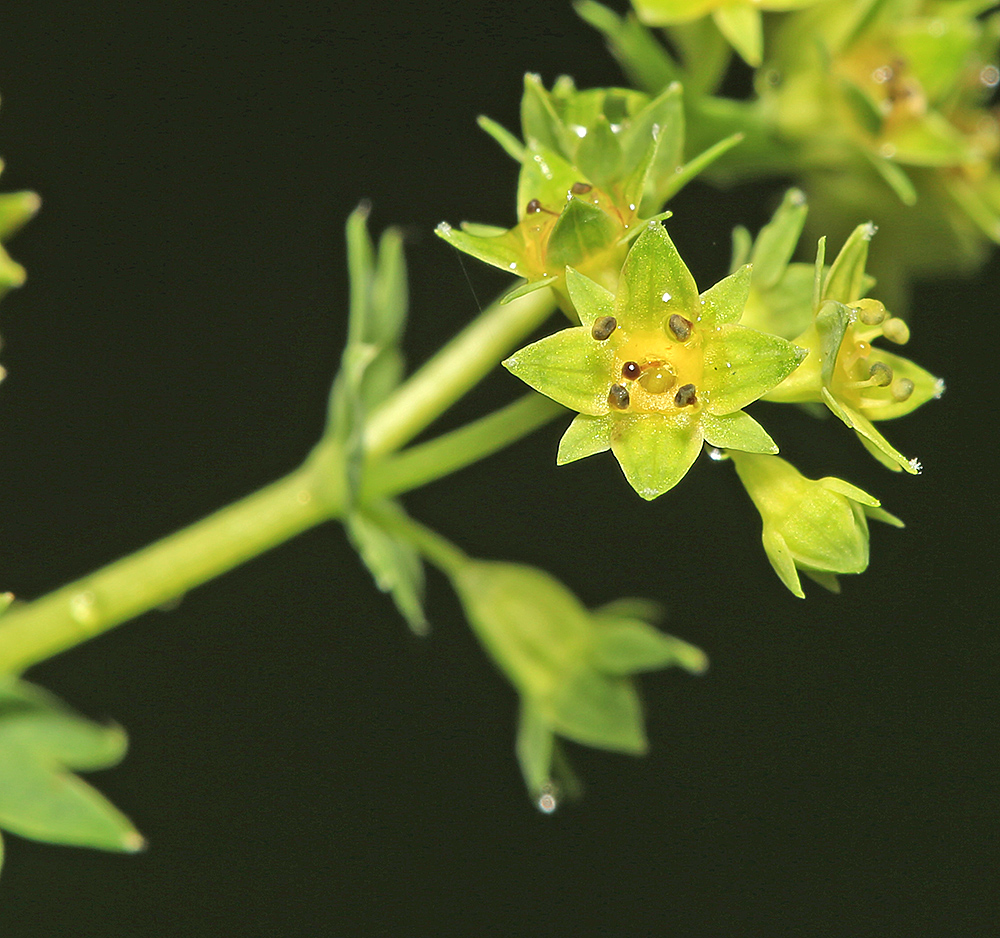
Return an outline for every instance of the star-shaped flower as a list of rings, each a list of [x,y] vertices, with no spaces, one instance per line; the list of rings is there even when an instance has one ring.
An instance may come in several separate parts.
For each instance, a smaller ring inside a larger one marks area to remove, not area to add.
[[[632,487],[647,500],[662,494],[682,480],[705,442],[718,447],[761,453],[778,452],[767,432],[742,409],[784,380],[807,353],[784,339],[737,325],[750,287],[750,266],[745,266],[699,295],[695,281],[661,223],[651,222],[641,234],[627,256],[615,296],[571,267],[566,272],[568,291],[583,325],[559,332],[516,352],[503,365],[538,391],[579,413],[560,442],[557,463],[564,464],[611,448]]]

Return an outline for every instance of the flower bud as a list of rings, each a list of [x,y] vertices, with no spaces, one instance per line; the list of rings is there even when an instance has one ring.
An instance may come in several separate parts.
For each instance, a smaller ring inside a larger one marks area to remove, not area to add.
[[[842,480],[830,477],[814,480],[805,477],[789,463],[775,456],[730,452],[739,476],[764,521],[762,539],[770,563],[781,580],[795,596],[804,598],[798,574],[800,570],[825,587],[835,592],[839,591],[837,574],[860,573],[867,568],[869,560],[868,516],[902,528],[902,522],[880,508],[880,502],[862,490]]]

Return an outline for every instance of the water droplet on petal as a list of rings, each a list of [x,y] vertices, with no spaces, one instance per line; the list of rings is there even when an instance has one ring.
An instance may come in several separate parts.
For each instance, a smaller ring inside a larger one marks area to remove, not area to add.
[[[980,80],[984,86],[991,88],[996,87],[1000,80],[1000,69],[993,65],[987,65],[980,71]]]
[[[672,296],[669,292],[665,292],[661,298],[663,302],[671,302]]]
[[[550,782],[543,786],[537,801],[537,806],[540,811],[545,814],[551,814],[558,808],[558,801],[555,788]]]

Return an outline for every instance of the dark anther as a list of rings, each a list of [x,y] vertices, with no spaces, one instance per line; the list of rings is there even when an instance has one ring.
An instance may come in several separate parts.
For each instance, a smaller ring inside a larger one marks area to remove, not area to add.
[[[622,367],[622,374],[625,379],[635,380],[640,376],[641,372],[640,366],[635,361],[628,361]]]
[[[596,319],[592,328],[592,335],[595,340],[602,341],[607,340],[617,327],[617,322],[614,316],[603,316]]]
[[[675,395],[675,404],[679,407],[689,406],[695,403],[696,399],[696,387],[692,384],[685,384],[678,389]]]
[[[883,362],[879,361],[875,361],[870,365],[869,376],[877,387],[886,387],[890,385],[893,379],[893,371],[891,367]]]
[[[683,342],[688,340],[691,334],[693,323],[679,314],[675,313],[669,317],[668,323],[668,327],[670,331],[679,341]]]
[[[630,400],[629,392],[626,388],[618,384],[611,385],[608,395],[608,403],[610,407],[619,410],[624,410],[628,408]]]
[[[526,214],[534,214],[542,211],[542,207],[540,202],[537,198],[529,201],[526,208]]]
[[[571,193],[579,195],[591,192],[592,186],[583,182],[575,182],[571,187]]]

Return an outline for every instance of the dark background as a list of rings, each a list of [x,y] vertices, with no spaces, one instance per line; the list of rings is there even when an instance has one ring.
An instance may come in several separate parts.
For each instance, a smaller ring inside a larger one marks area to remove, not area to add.
[[[759,520],[727,466],[700,461],[682,486],[650,506],[631,493],[609,455],[556,469],[557,427],[407,499],[411,511],[479,556],[541,563],[594,605],[622,595],[649,595],[668,604],[668,629],[706,648],[713,667],[701,680],[670,672],[643,680],[652,752],[642,760],[572,748],[587,796],[546,818],[526,798],[512,754],[516,697],[474,642],[444,581],[429,579],[430,638],[413,638],[332,525],[310,533],[187,596],[176,611],[152,613],[30,672],[85,713],[125,724],[133,745],[123,766],[92,778],[149,836],[150,851],[132,858],[9,839],[0,895],[2,938],[48,936],[742,935],[986,935],[996,924],[997,756],[995,301],[1000,271],[994,259],[980,283],[920,288],[910,354],[949,382],[947,397],[889,428],[892,441],[926,465],[917,479],[887,473],[840,427],[761,406],[755,411],[807,475],[839,474],[877,494],[909,527],[873,530],[872,568],[835,598],[809,583],[807,602],[795,600],[771,573],[759,541]],[[513,223],[515,166],[473,123],[483,111],[515,130],[522,72],[572,73],[582,86],[622,82],[602,43],[562,0],[436,4],[144,3],[141,8],[99,1],[67,10],[41,3],[7,6],[0,31],[0,150],[7,161],[3,189],[36,188],[43,211],[10,246],[30,278],[0,309],[8,378],[0,388],[0,586],[29,599],[166,534],[292,469],[317,437],[345,326],[344,218],[363,196],[373,200],[372,226],[405,225],[412,276],[411,363],[418,364],[507,282],[439,242],[430,232],[440,219]],[[778,189],[751,186],[724,196],[695,184],[676,199],[673,234],[703,287],[724,273],[732,223],[760,226]],[[449,419],[468,418],[520,393],[514,378],[499,373]],[[696,560],[679,572],[669,560],[679,549]]]

